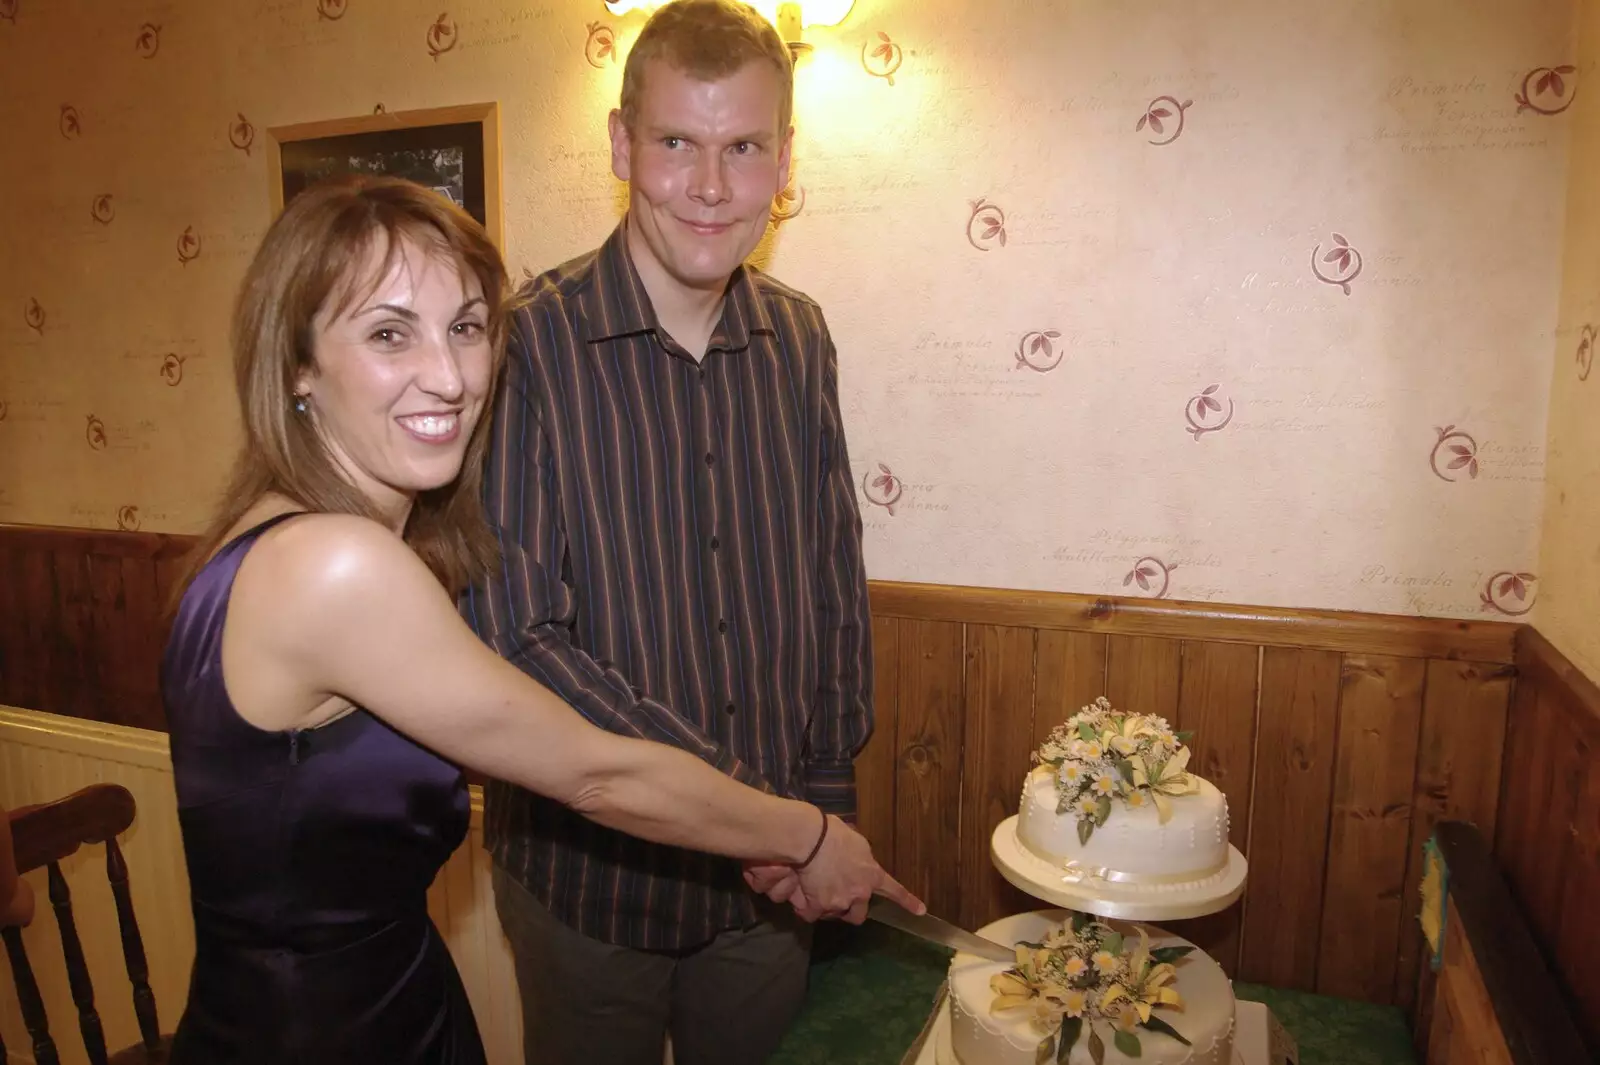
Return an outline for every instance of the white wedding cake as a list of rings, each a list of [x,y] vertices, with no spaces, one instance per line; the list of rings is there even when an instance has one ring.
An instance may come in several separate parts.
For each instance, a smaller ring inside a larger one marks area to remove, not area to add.
[[[1034,755],[1035,767],[1025,779],[1017,823],[1017,839],[1026,850],[1054,866],[1110,882],[1148,886],[1180,885],[1186,888],[1225,872],[1229,858],[1227,799],[1213,784],[1188,771],[1190,751],[1161,717],[1117,713],[1103,697],[1054,729]]]
[[[1186,941],[1147,925],[1101,920],[1063,910],[1016,914],[984,929],[987,938],[1018,944],[1014,966],[958,952],[949,967],[950,1037],[940,1065],[1034,1065],[1039,1061],[1086,1065],[1231,1065],[1236,1001],[1229,980],[1217,963]]]
[[[1230,855],[1227,799],[1211,783],[1189,772],[1187,738],[1158,716],[1118,712],[1102,697],[1054,729],[1034,754],[1013,829],[1003,824],[995,834],[1040,871],[1023,879],[1012,862],[1013,883],[1046,895],[1072,884],[1074,908],[1014,914],[979,931],[984,937],[1018,949],[1012,965],[958,952],[949,969],[950,1028],[937,1056],[941,1065],[1035,1065],[1039,1062],[1105,1065],[1231,1065],[1236,1001],[1223,969],[1191,943],[1151,925],[1093,917],[1083,909],[1114,913],[1132,897],[1165,912],[1215,912],[1242,888],[1242,859]]]

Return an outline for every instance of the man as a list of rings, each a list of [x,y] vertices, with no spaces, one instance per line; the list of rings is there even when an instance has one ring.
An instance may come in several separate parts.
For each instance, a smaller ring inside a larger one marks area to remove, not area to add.
[[[774,197],[786,185],[791,152],[792,66],[787,48],[765,19],[738,0],[676,0],[652,16],[626,62],[620,108],[609,117],[614,174],[630,186],[628,215],[600,249],[537,278],[516,323],[497,412],[488,493],[506,560],[503,578],[470,597],[466,610],[489,643],[602,727],[681,746],[744,782],[810,801],[847,822],[855,815],[854,757],[871,733],[871,647],[860,521],[839,412],[836,354],[817,304],[743,264],[763,236]],[[669,1031],[678,1065],[752,1064],[768,1058],[804,1000],[810,927],[749,889],[790,901],[806,919],[819,917],[787,870],[741,868],[704,855],[653,846],[582,820],[553,804],[497,782],[487,789],[486,842],[493,856],[497,908],[517,959],[529,1065],[659,1065]]]

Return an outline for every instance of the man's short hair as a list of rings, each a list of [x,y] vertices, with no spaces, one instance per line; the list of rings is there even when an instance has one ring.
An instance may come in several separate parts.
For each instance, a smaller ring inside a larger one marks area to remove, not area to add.
[[[751,61],[770,61],[780,78],[779,135],[786,133],[793,115],[793,56],[771,23],[750,5],[738,0],[673,0],[652,14],[632,48],[625,64],[620,107],[623,123],[630,133],[635,130],[646,64],[652,59],[664,59],[672,68],[700,81],[717,81],[735,74]]]

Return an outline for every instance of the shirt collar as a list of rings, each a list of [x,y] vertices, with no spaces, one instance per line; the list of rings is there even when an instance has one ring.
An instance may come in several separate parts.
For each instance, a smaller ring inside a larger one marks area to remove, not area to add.
[[[625,216],[596,254],[592,280],[583,300],[589,343],[594,343],[646,332],[657,332],[659,338],[666,340],[628,247]],[[709,349],[740,351],[747,349],[754,334],[776,335],[775,325],[751,267],[741,264],[731,276],[720,320],[712,336]]]

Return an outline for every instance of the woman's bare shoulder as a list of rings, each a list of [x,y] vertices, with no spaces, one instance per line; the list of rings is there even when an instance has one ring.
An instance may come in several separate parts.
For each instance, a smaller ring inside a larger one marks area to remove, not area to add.
[[[316,598],[319,593],[358,586],[381,587],[385,581],[402,580],[427,570],[415,553],[394,531],[371,519],[355,515],[331,513],[309,513],[296,516],[265,532],[251,551],[248,566],[255,580],[296,598]]]

